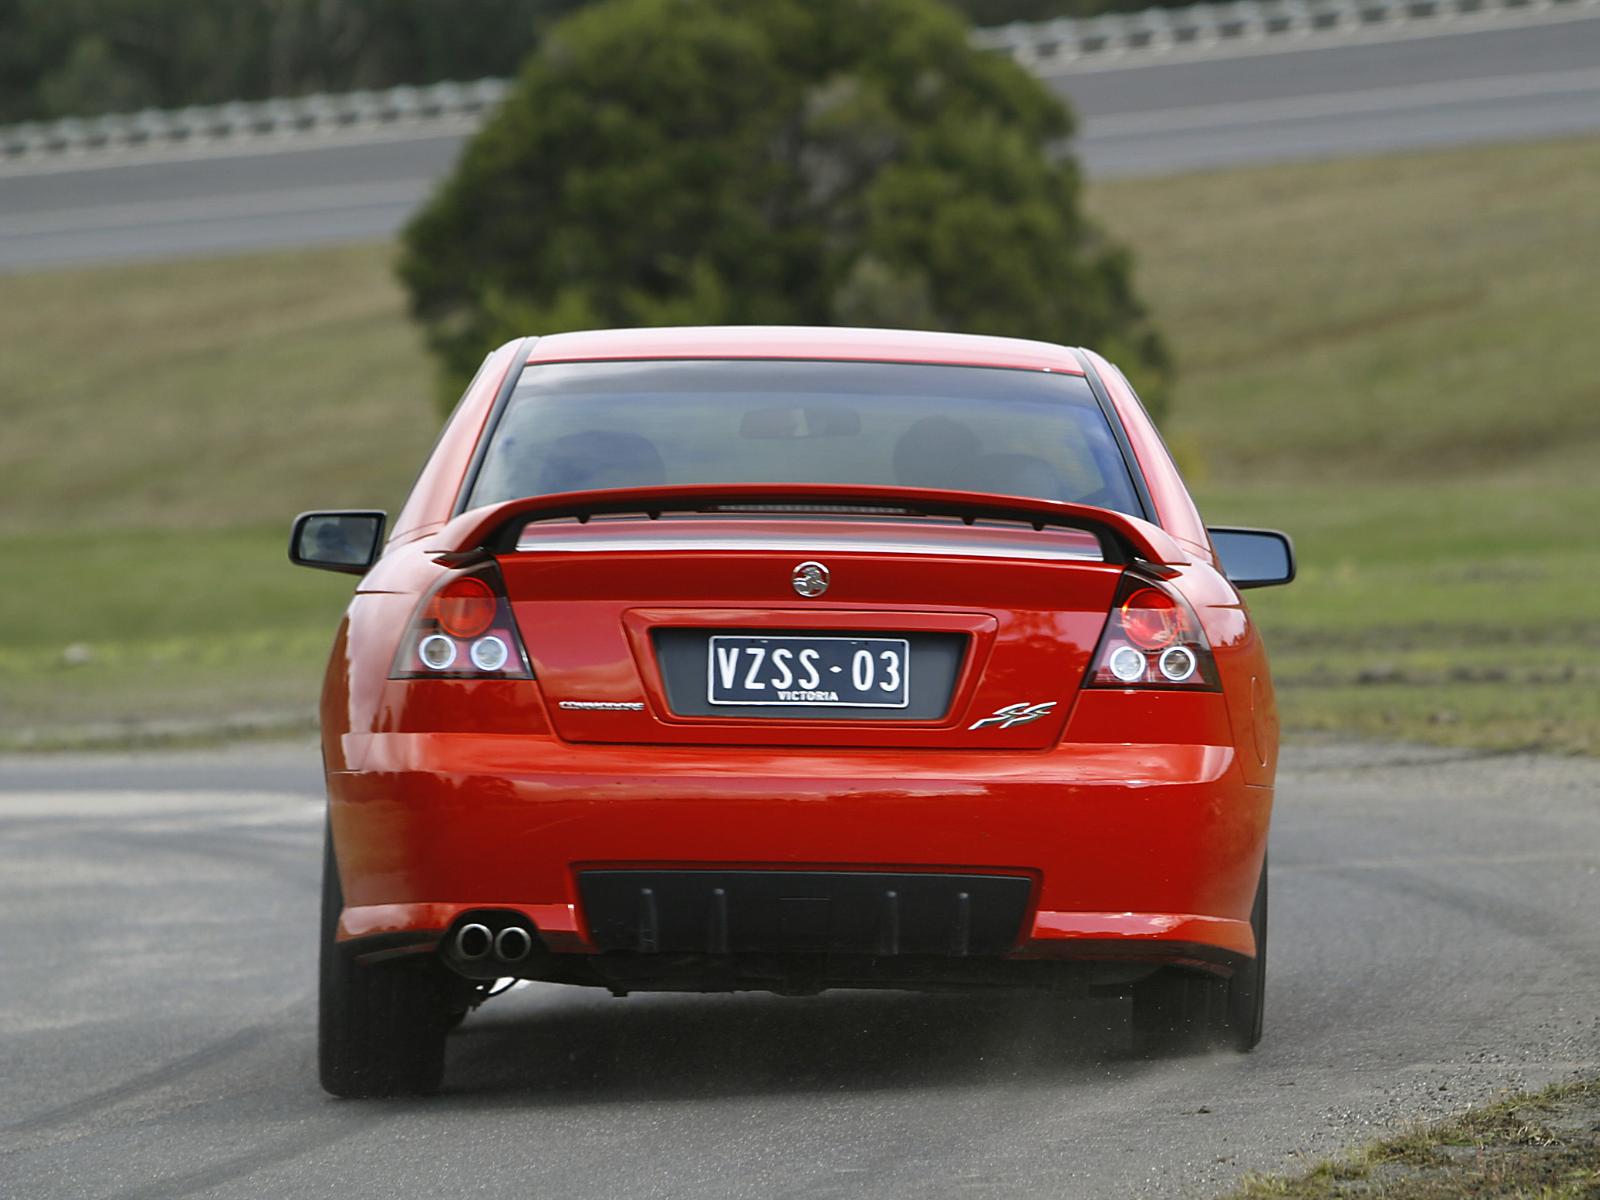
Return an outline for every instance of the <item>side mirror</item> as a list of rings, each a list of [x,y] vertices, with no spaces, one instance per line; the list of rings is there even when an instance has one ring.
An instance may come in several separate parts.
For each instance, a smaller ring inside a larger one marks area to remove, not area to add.
[[[378,558],[386,522],[386,512],[363,510],[301,513],[292,524],[288,558],[297,565],[358,575],[366,573]]]
[[[1287,584],[1296,577],[1296,560],[1292,542],[1287,534],[1274,530],[1226,527],[1208,528],[1224,573],[1236,588],[1242,589]]]

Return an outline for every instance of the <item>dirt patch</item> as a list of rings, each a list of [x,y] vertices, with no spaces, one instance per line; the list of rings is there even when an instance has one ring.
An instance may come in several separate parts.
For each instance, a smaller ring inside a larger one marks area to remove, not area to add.
[[[1259,1200],[1266,1197],[1287,1197],[1293,1200],[1341,1200],[1358,1197],[1381,1197],[1393,1200],[1442,1200],[1466,1197],[1528,1197],[1543,1200],[1600,1200],[1600,1079],[1521,1096],[1370,1145],[1339,1160],[1324,1162],[1300,1177],[1250,1176],[1229,1200]]]

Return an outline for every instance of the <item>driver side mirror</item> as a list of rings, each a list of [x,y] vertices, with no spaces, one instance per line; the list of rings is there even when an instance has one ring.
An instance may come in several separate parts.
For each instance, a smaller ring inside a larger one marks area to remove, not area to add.
[[[289,549],[290,560],[297,565],[358,575],[365,574],[379,557],[387,513],[375,510],[302,512],[292,525]]]
[[[1287,584],[1295,579],[1297,567],[1292,541],[1287,534],[1274,530],[1228,527],[1208,528],[1223,572],[1236,588],[1243,589]]]

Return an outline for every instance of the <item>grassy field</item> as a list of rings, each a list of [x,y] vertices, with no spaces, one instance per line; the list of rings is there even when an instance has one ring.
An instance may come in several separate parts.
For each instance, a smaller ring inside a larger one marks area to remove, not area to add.
[[[1587,591],[1599,574],[1600,339],[1595,338],[1594,246],[1600,245],[1600,139],[1239,171],[1099,186],[1089,196],[1105,225],[1139,249],[1141,285],[1173,341],[1182,373],[1169,432],[1213,521],[1287,527],[1302,552],[1301,582],[1252,599],[1268,633],[1288,725],[1507,747],[1533,745],[1600,753],[1600,613]],[[308,725],[322,658],[350,581],[289,568],[282,549],[288,516],[314,505],[397,506],[436,428],[430,372],[390,272],[391,247],[364,247],[0,278],[0,551],[10,565],[0,603],[0,747],[146,734],[237,712]]]
[[[0,389],[0,547],[12,586],[0,593],[0,748],[188,734],[227,714],[279,728],[309,727],[321,667],[351,580],[293,568],[285,556],[288,519],[305,508],[343,505],[397,508],[436,430],[429,365],[404,313],[386,245],[229,259],[59,272],[0,279]]]
[[[1540,746],[1600,754],[1600,607],[1586,597],[1600,575],[1600,343],[1593,287],[1600,243],[1600,140],[1593,139],[1227,172],[1103,186],[1090,196],[1105,223],[1140,249],[1140,283],[1177,347],[1182,379],[1170,432],[1210,521],[1281,526],[1294,533],[1304,569],[1295,587],[1251,595],[1272,647],[1286,725],[1502,748]]]

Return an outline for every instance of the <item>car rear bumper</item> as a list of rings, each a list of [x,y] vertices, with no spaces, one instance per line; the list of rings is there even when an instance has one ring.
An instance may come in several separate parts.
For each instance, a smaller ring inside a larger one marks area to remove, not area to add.
[[[555,955],[613,950],[585,911],[581,881],[586,871],[867,872],[1015,877],[1028,880],[1027,902],[1005,958],[1176,961],[1223,967],[1256,951],[1249,916],[1265,849],[1273,791],[1244,783],[1231,747],[1214,745],[1068,744],[1043,752],[771,751],[746,747],[642,747],[567,744],[552,738],[497,734],[360,734],[359,770],[329,773],[330,812],[347,905],[338,934],[353,950],[386,953],[431,946],[468,910],[499,909],[522,913]]]

